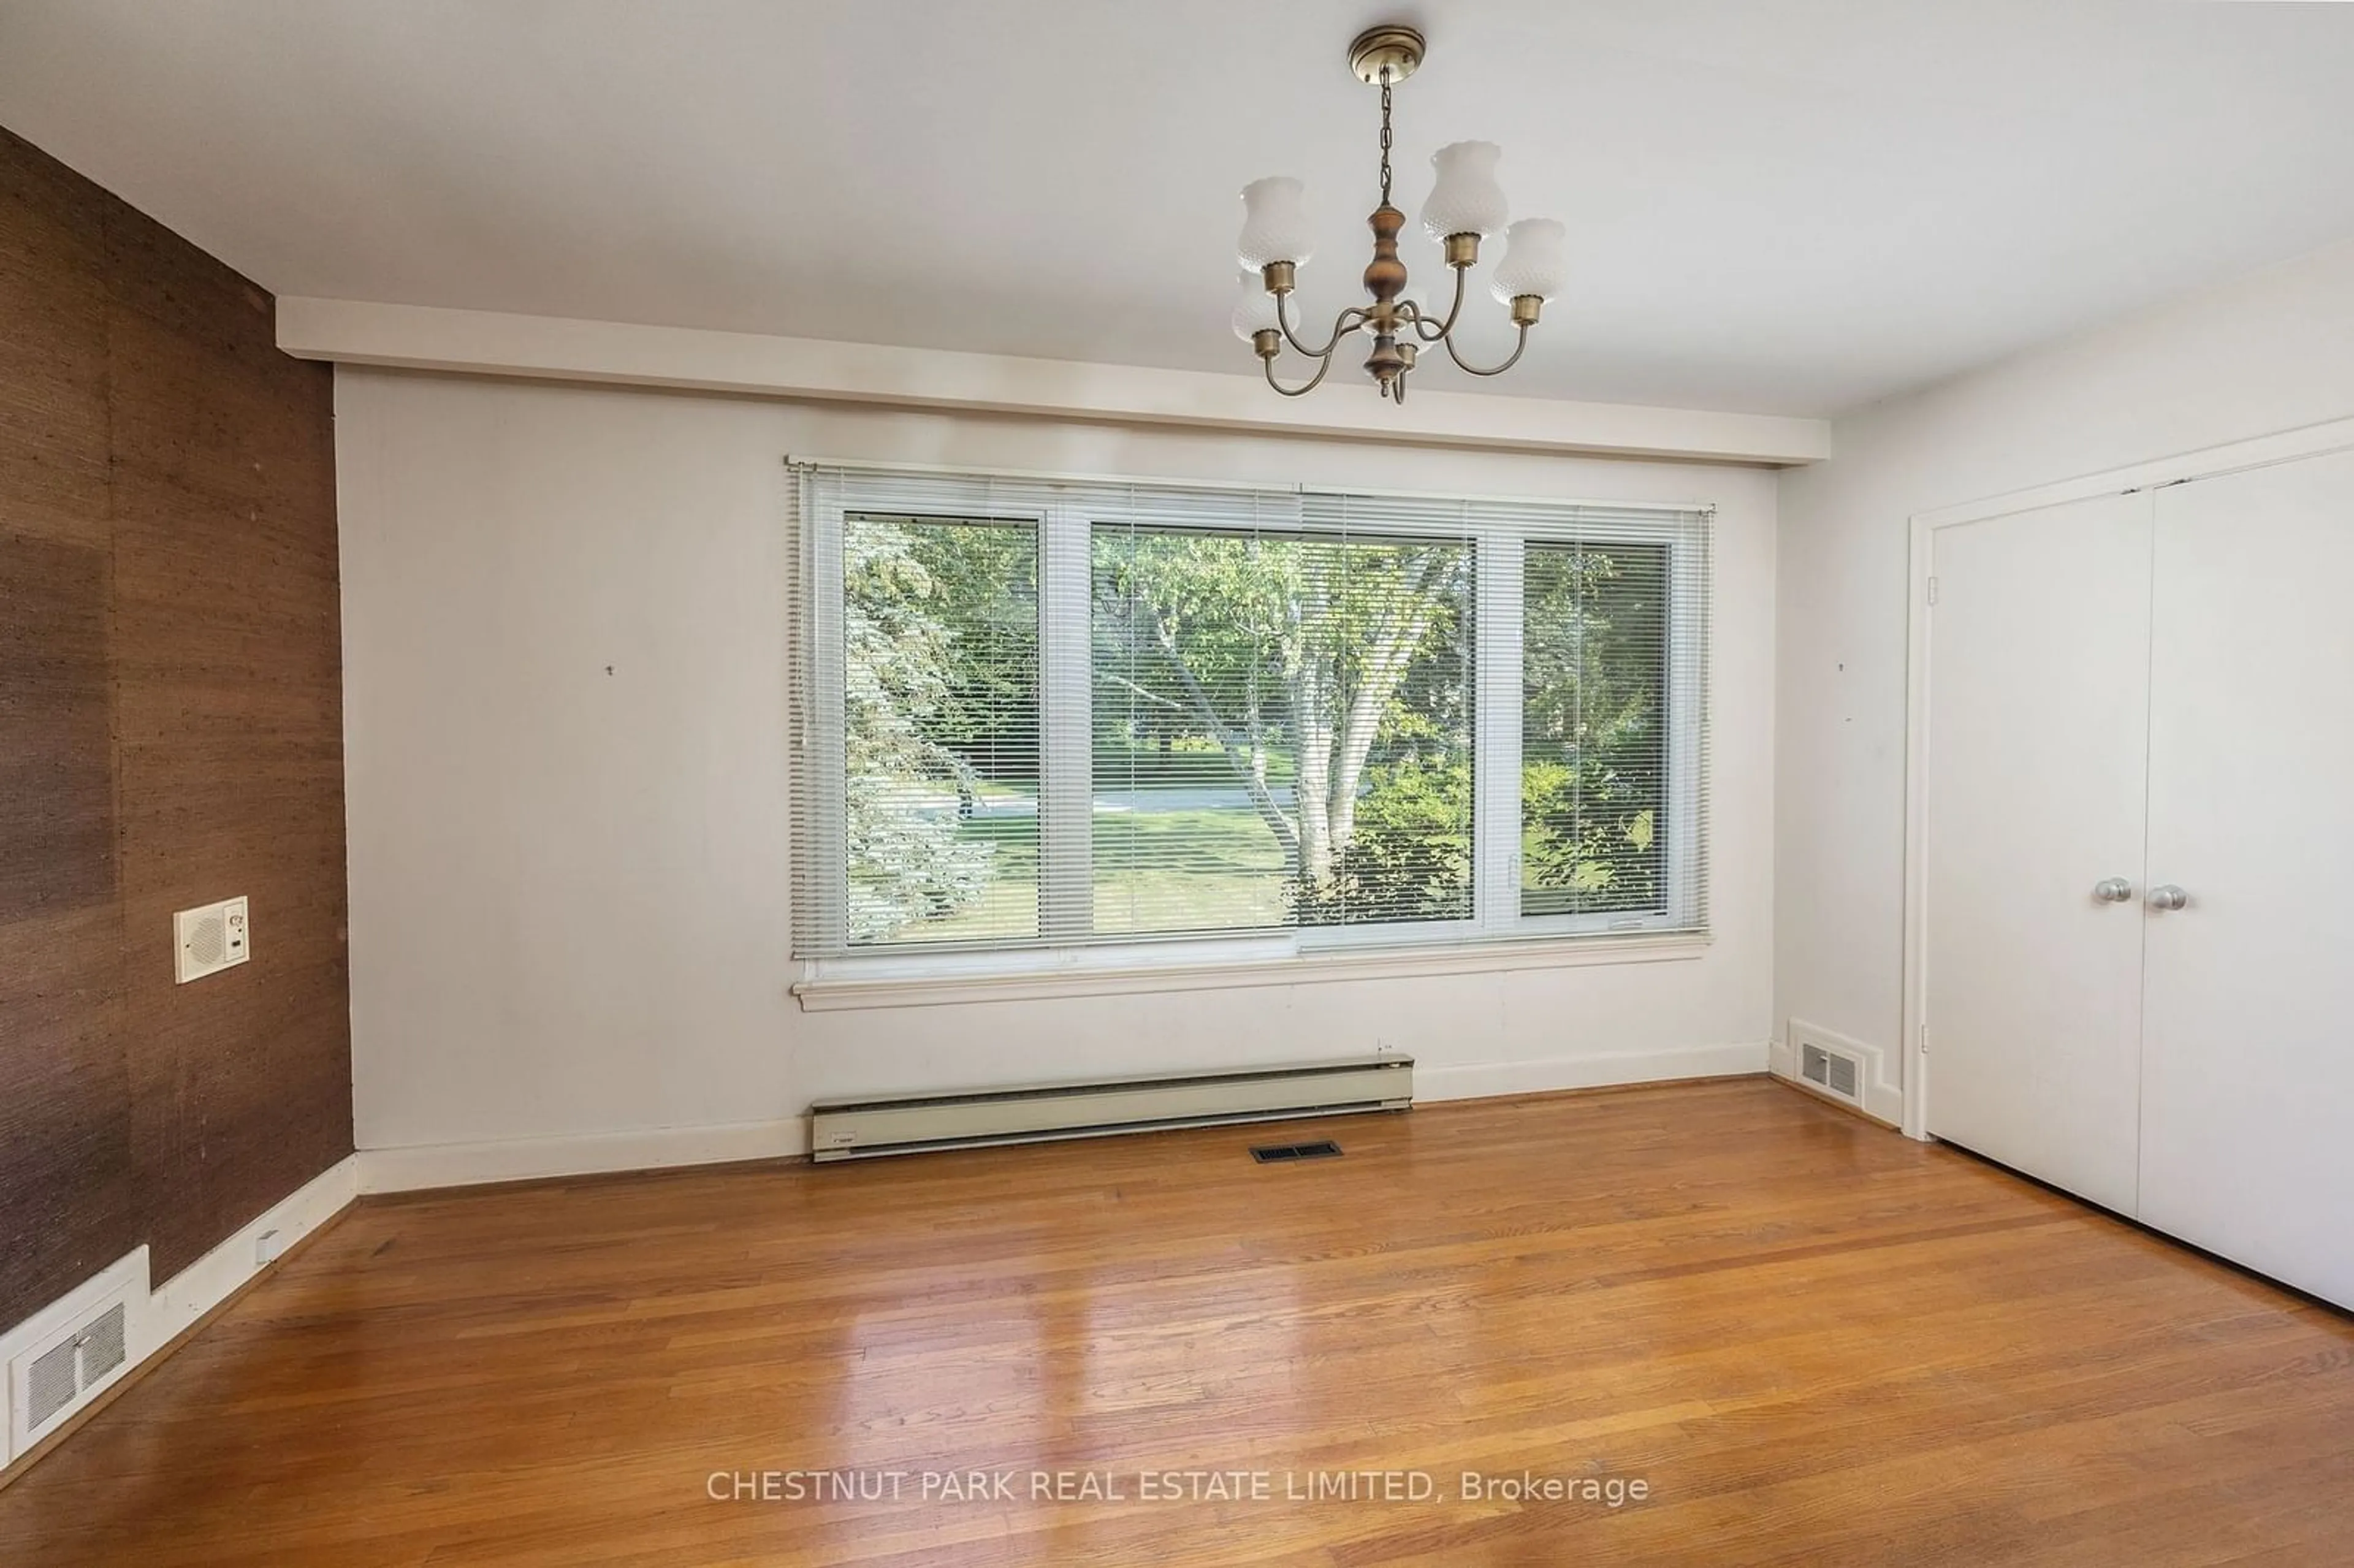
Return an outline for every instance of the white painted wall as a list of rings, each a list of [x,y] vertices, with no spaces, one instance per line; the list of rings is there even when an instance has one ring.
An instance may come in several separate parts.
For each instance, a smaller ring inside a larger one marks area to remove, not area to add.
[[[1764,470],[1430,450],[869,409],[338,367],[356,1136],[369,1188],[759,1152],[788,1147],[812,1097],[1347,1054],[1386,1043],[1418,1056],[1426,1096],[1478,1095],[1764,1066],[1769,1033],[1776,476]],[[1005,469],[1310,482],[1608,500],[1712,502],[1719,506],[1714,672],[1713,945],[1699,959],[1499,974],[804,1014],[789,995],[782,505],[784,453]]]
[[[1776,1019],[1797,1018],[1893,1052],[1902,1030],[1902,951],[1909,519],[1911,514],[2354,414],[2354,244],[2341,246],[1900,399],[1873,406],[1836,423],[1830,461],[1781,475],[1777,674]]]

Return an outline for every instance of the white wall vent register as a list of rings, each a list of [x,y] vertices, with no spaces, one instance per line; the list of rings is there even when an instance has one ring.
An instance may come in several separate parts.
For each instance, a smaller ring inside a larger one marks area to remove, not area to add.
[[[80,1331],[28,1361],[27,1371],[27,1425],[37,1434],[75,1405],[85,1391],[92,1390],[125,1361],[127,1350],[125,1305],[118,1300]]]
[[[7,1443],[0,1457],[19,1456],[53,1432],[129,1371],[143,1320],[147,1291],[145,1250],[140,1248],[0,1338],[0,1357],[5,1363]]]
[[[1804,1081],[1819,1088],[1834,1097],[1860,1105],[1861,1066],[1855,1058],[1808,1042],[1800,1046],[1800,1076]]]

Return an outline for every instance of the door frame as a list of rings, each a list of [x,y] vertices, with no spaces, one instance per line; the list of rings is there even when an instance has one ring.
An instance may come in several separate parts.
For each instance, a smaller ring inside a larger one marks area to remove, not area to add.
[[[2354,449],[2354,417],[2185,452],[1910,515],[1903,880],[1903,1032],[1898,1054],[1903,1095],[1901,1129],[1907,1137],[1925,1140],[1930,1075],[1931,1021],[1927,1016],[1926,769],[1930,732],[1934,609],[1931,601],[1935,543],[1939,530],[2109,494],[2127,494]]]

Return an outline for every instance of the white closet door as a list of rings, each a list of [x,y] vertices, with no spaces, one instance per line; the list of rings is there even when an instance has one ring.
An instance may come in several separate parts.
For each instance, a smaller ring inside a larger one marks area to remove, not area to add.
[[[2141,1217],[2155,1226],[2343,1305],[2354,1306],[2354,455],[2338,454],[2172,487],[2158,493],[2148,876],[2188,895],[2179,911],[2144,907],[2147,946]]]
[[[2151,544],[2148,495],[2110,496],[1939,530],[1934,546],[1937,598],[1931,618],[1926,868],[1927,1128],[1935,1134],[2123,1213],[2136,1212],[2143,861]]]

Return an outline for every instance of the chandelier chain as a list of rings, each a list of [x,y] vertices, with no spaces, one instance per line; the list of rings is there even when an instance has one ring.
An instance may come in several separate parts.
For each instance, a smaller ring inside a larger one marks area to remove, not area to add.
[[[1391,70],[1386,67],[1382,70],[1381,86],[1380,183],[1382,206],[1390,206],[1392,194],[1392,107],[1393,87]]]

